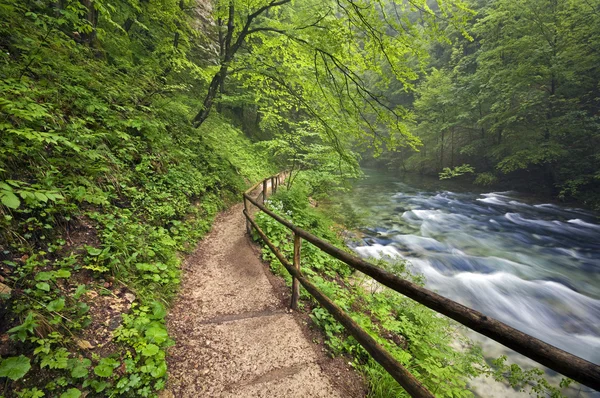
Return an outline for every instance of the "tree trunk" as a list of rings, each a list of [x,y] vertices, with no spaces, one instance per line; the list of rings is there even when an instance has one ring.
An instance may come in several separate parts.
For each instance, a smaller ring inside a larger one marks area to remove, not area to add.
[[[96,29],[98,21],[98,11],[95,9],[93,0],[81,0],[81,2],[87,9],[86,19],[90,24],[92,28],[92,31],[88,33],[82,33],[81,36],[83,40],[88,46],[92,47],[96,37]]]
[[[443,169],[444,165],[444,132],[442,129],[441,135],[441,139],[440,158],[440,165],[439,170]]]
[[[450,167],[453,168],[454,166],[454,128],[452,128],[451,133],[451,162]]]
[[[200,126],[208,117],[213,104],[219,91],[219,88],[222,84],[226,76],[227,70],[228,69],[224,64],[217,74],[213,78],[209,86],[208,92],[204,100],[202,108],[193,120],[193,124],[196,128]]]
[[[245,23],[234,42],[233,35],[235,28],[235,16],[234,1],[229,1],[228,12],[227,31],[224,39],[221,34],[219,38],[220,44],[220,59],[221,57],[220,69],[213,78],[210,84],[201,109],[192,121],[194,127],[199,127],[208,117],[217,96],[223,89],[224,81],[227,76],[230,64],[236,53],[241,47],[248,35],[255,32],[250,29],[254,19],[258,17],[263,13],[268,11],[270,8],[280,6],[291,2],[291,0],[273,0],[268,4],[263,6],[248,16]]]

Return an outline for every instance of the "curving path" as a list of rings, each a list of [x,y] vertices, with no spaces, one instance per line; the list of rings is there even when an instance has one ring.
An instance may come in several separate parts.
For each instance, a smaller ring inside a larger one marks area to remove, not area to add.
[[[168,327],[177,344],[168,350],[169,383],[162,397],[342,397],[357,396],[356,392],[348,391],[341,380],[357,376],[350,370],[338,367],[335,374],[321,370],[327,361],[319,345],[313,344],[304,331],[296,316],[288,311],[266,274],[267,270],[260,260],[258,251],[245,234],[245,222],[242,212],[242,204],[237,204],[218,216],[211,231],[185,263],[183,269],[184,276],[180,293],[169,315]]]

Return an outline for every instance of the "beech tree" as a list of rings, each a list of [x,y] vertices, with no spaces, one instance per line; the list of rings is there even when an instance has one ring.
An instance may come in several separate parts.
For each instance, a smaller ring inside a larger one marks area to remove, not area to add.
[[[409,115],[406,110],[391,103],[384,94],[387,86],[393,81],[400,82],[404,89],[410,89],[418,74],[419,63],[426,57],[425,42],[432,40],[443,40],[444,36],[439,27],[440,20],[460,28],[469,13],[461,0],[445,2],[430,7],[426,1],[387,1],[339,0],[322,1],[312,0],[241,1],[216,1],[215,8],[219,53],[219,63],[209,85],[202,107],[194,118],[194,126],[200,126],[207,117],[216,99],[224,93],[226,79],[230,78],[251,93],[255,104],[261,104],[264,123],[287,120],[291,111],[319,122],[323,134],[336,146],[347,133],[358,139],[377,145],[386,144],[390,146],[405,145],[416,147],[418,141],[406,128],[403,122]]]

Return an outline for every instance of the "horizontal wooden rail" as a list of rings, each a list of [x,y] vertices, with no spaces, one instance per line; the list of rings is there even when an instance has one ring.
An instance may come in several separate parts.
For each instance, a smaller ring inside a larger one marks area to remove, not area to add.
[[[442,296],[407,280],[401,278],[362,259],[334,246],[302,229],[274,213],[244,193],[244,197],[261,210],[296,234],[332,256],[371,277],[380,283],[420,303],[437,312],[447,316],[475,331],[480,333],[529,358],[580,383],[596,390],[600,390],[600,366],[592,363],[518,330],[504,323]]]
[[[413,397],[425,397],[432,398],[435,396],[428,390],[404,367],[394,358],[338,306],[309,281],[303,275],[296,267],[287,260],[271,242],[265,234],[259,227],[246,210],[242,212],[255,229],[266,244],[291,275],[339,322],[343,325],[346,329],[392,377]]]

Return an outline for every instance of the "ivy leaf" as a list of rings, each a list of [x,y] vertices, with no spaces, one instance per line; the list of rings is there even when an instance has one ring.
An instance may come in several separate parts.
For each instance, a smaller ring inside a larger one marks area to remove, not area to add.
[[[148,344],[142,351],[142,355],[147,356],[153,356],[157,354],[159,350],[159,348],[157,345],[153,344]]]
[[[50,291],[50,287],[48,283],[44,282],[39,282],[41,283],[37,283],[36,286],[38,289],[43,290],[48,292]]]
[[[18,357],[10,357],[2,361],[0,365],[0,377],[7,377],[14,381],[21,378],[29,371],[31,367],[30,363],[30,359],[22,355]]]
[[[108,378],[108,377],[112,376],[114,369],[119,366],[119,362],[111,358],[102,358],[99,363],[94,369],[94,373],[99,376]]]
[[[71,388],[67,390],[67,391],[60,395],[60,398],[79,398],[81,395],[82,394],[80,390],[76,388]]]
[[[16,209],[20,206],[20,202],[21,203],[19,199],[14,193],[6,191],[2,192],[1,202],[7,207],[12,209]]]
[[[56,311],[56,312],[60,311],[64,308],[65,304],[65,299],[61,297],[61,298],[52,301],[47,305],[47,309],[50,311]]]

